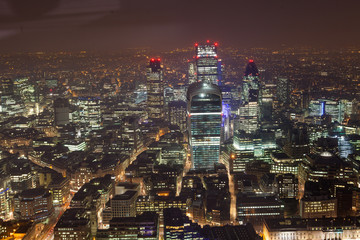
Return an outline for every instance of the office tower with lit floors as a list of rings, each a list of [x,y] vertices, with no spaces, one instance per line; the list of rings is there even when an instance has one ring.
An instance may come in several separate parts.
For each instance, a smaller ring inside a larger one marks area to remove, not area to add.
[[[196,63],[195,62],[196,76],[197,82],[204,82],[211,83],[216,85],[220,84],[222,68],[221,62],[218,58],[217,49],[219,43],[211,43],[208,39],[207,42],[203,44],[196,43],[195,46],[196,55],[195,59]],[[189,66],[194,68],[193,64]],[[189,73],[191,69],[190,67]]]
[[[213,169],[215,163],[219,162],[221,129],[222,117],[222,95],[219,87],[213,84],[204,82],[199,82],[191,85],[190,86],[187,93],[187,106],[188,116],[189,138],[192,156],[192,168],[197,170],[202,169]]]
[[[164,92],[163,73],[161,65],[161,62],[159,58],[158,59],[152,58],[147,68],[147,106],[148,118],[152,120],[160,120],[164,119]]]
[[[259,110],[259,81],[258,77],[259,73],[257,67],[252,59],[250,59],[247,65],[243,79],[242,86],[241,100],[241,104],[239,109],[240,129],[248,133],[254,133],[258,128],[259,122],[258,124]]]
[[[290,101],[290,83],[288,78],[286,77],[278,77],[277,80],[277,100],[278,100],[280,105],[285,107],[289,105]]]

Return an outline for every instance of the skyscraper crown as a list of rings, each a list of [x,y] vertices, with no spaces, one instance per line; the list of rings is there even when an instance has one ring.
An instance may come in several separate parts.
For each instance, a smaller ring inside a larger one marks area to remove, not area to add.
[[[259,72],[257,67],[255,63],[254,64],[254,60],[250,59],[246,67],[245,74],[243,75],[247,76],[252,75],[250,76],[255,76],[259,75]]]

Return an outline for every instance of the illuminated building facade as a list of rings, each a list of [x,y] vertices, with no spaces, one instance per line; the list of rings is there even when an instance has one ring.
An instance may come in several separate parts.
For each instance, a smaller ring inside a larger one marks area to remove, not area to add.
[[[290,82],[288,78],[282,77],[278,77],[277,80],[277,99],[280,104],[284,106],[288,105],[290,102]]]
[[[193,83],[197,82],[197,79],[196,74],[197,76],[196,68],[196,64],[193,62],[191,62],[189,61],[188,77],[189,85]]]
[[[242,84],[241,105],[238,112],[240,123],[240,129],[248,133],[254,133],[258,129],[258,125],[259,111],[260,110],[259,103],[259,80],[258,78],[259,72],[254,62],[251,58],[246,68]]]
[[[259,219],[273,217],[278,217],[283,216],[284,212],[284,203],[280,200],[274,196],[248,196],[244,194],[239,194],[237,198],[237,203],[236,201],[237,209],[237,215],[240,220],[250,221],[254,220],[259,222]]]
[[[11,176],[3,174],[5,175],[0,175],[0,218],[3,219],[7,219],[9,216],[10,211],[11,213],[11,208],[10,189],[10,177]]]
[[[189,239],[197,240],[204,239],[200,234],[198,231],[201,228],[196,224],[192,223],[187,216],[184,215],[182,211],[178,208],[166,208],[168,209],[164,209],[164,233],[165,239],[172,239],[176,240]]]
[[[268,122],[272,121],[273,117],[273,107],[276,94],[276,84],[263,84],[261,85],[260,94],[260,121],[262,122],[266,121]]]
[[[89,240],[91,239],[90,232],[90,222],[89,217],[87,213],[84,208],[71,208],[66,210],[59,220],[54,229],[54,240],[59,240],[78,239]]]
[[[147,68],[147,106],[148,118],[154,120],[160,120],[164,118],[164,89],[163,76],[163,72],[160,59],[152,58]]]
[[[185,212],[188,206],[187,205],[187,200],[186,198],[176,197],[170,196],[169,192],[164,191],[155,196],[139,196],[136,201],[136,215],[141,214],[145,212],[155,212],[162,215],[164,209],[169,208],[178,208]]]
[[[222,152],[223,158],[223,163],[226,165],[230,172],[244,172],[246,164],[254,160],[262,160],[270,162],[270,152],[276,150],[277,145],[271,132],[270,138],[267,133],[257,132],[257,134],[250,134],[243,131],[235,131],[233,139],[233,143],[226,145],[226,150]]]
[[[316,117],[320,117],[324,115],[330,115],[333,122],[337,120],[340,124],[343,120],[346,107],[341,101],[328,100],[324,99],[320,99],[316,100],[311,100],[309,105],[310,115]]]
[[[14,83],[12,79],[1,79],[1,86],[0,88],[2,97],[3,96],[9,96],[14,94]]]
[[[297,198],[298,194],[298,180],[296,175],[292,174],[280,174],[276,176],[276,180],[278,188],[279,197],[282,198]]]
[[[70,194],[70,186],[69,188],[70,179],[68,178],[57,178],[53,179],[49,186],[48,185],[49,190],[53,197],[53,205],[61,205],[66,204],[67,200],[68,201]]]
[[[101,115],[101,111],[100,107],[101,101],[99,97],[79,97],[77,100],[77,105],[79,109],[79,117],[80,123],[86,125],[86,127],[88,131],[100,129],[102,121]]]
[[[216,85],[207,83],[199,82],[200,83],[195,83],[190,86],[187,93],[188,109],[188,117],[189,137],[192,156],[193,169],[213,169],[215,163],[219,162],[221,129],[222,117],[222,97],[220,89]]]
[[[187,118],[186,116],[187,116],[186,110],[187,112],[187,107],[186,102],[182,101],[173,101],[169,103],[168,107],[168,111],[169,121],[172,125],[176,125],[179,126],[181,132],[182,132],[186,131],[187,126],[186,122]]]
[[[307,196],[303,198],[302,198],[300,202],[300,216],[303,218],[312,218],[333,217],[337,217],[337,199],[335,198],[330,198],[326,196]]]
[[[45,220],[52,215],[54,211],[52,195],[47,190],[40,188],[36,188],[30,189],[25,190],[19,194],[14,195],[14,213],[15,217],[21,219],[38,221]]]
[[[137,240],[135,239],[144,240],[155,240],[159,239],[159,217],[157,213],[151,212],[146,212],[142,214],[135,217],[114,218],[110,221],[110,225],[109,229],[103,229],[97,231],[96,239],[100,240],[129,239]]]
[[[222,70],[221,63],[218,59],[217,51],[218,43],[212,43],[208,40],[206,43],[202,44],[195,43],[196,59],[196,67],[195,65],[197,82],[202,82],[211,83],[219,86],[221,80]],[[194,70],[194,66],[190,65],[189,73]],[[191,77],[188,82],[193,81]]]
[[[337,239],[348,240],[360,239],[360,230],[359,217],[349,217],[345,218],[322,218],[310,219],[290,218],[286,219],[282,218],[266,219],[263,224],[263,240],[282,240],[286,239],[293,240],[297,239],[312,240]]]

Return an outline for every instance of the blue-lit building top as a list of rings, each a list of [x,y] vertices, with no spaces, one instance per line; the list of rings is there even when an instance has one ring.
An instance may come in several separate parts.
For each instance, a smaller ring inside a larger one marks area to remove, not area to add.
[[[219,162],[220,148],[220,142],[222,118],[222,97],[220,89],[216,85],[202,82],[191,84],[188,90],[187,95],[188,106],[187,107],[188,114],[189,138],[191,149],[193,165],[193,169],[210,169],[214,168],[214,163]]]

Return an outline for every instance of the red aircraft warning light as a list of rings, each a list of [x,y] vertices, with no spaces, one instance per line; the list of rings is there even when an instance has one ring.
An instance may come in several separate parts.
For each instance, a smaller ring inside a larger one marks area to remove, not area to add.
[[[216,42],[213,44],[216,46],[218,46],[218,43]]]
[[[255,61],[253,59],[249,59],[249,63],[251,63]]]

